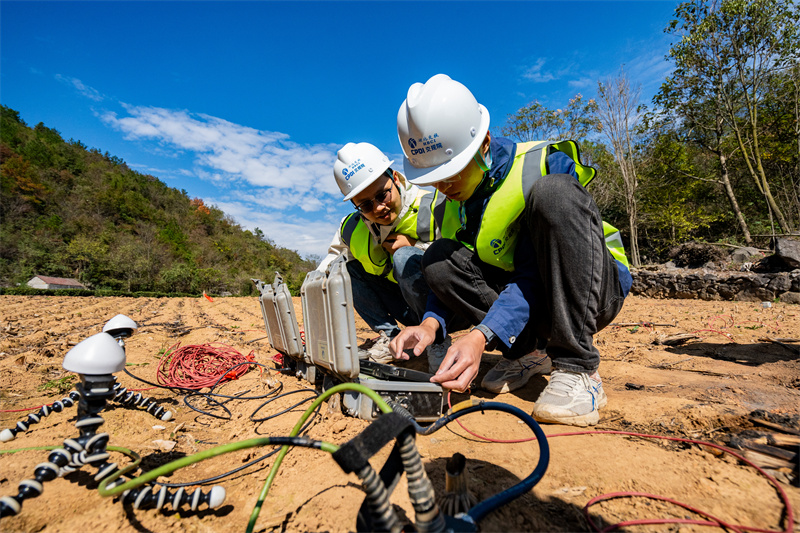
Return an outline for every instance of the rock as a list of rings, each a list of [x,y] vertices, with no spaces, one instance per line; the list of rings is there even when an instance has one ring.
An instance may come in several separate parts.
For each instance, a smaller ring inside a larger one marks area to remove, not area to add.
[[[788,293],[800,293],[800,268],[790,273],[784,272],[757,273],[753,272],[718,271],[712,273],[707,270],[671,269],[662,267],[662,271],[656,272],[639,269],[632,270],[633,281],[631,293],[654,298],[695,299],[709,300],[771,301],[777,298],[786,302],[794,302],[794,296]]]
[[[743,263],[747,262],[752,258],[756,256],[759,260],[762,256],[761,252],[758,249],[751,247],[736,248],[729,256],[730,261],[736,263]]]
[[[774,242],[775,253],[774,255],[783,263],[791,269],[800,268],[800,239],[788,237],[777,237]]]
[[[334,434],[337,434],[342,432],[346,430],[349,424],[348,425],[348,420],[344,419],[343,419],[336,422],[331,429]]]
[[[165,452],[169,452],[173,450],[178,443],[174,441],[164,440],[159,440],[161,439],[152,441],[159,449]]]
[[[786,292],[780,295],[780,301],[784,303],[800,304],[800,292]]]
[[[792,282],[790,278],[788,273],[779,273],[767,283],[767,288],[774,291],[779,294],[791,290]]]

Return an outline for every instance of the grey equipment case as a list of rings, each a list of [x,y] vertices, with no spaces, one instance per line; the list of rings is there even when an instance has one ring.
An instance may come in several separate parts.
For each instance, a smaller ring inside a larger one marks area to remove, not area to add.
[[[269,341],[272,348],[284,356],[284,366],[294,372],[295,376],[314,384],[318,378],[316,368],[310,364],[304,350],[302,338],[297,320],[291,295],[280,274],[276,273],[273,284],[264,284],[261,280],[253,279],[260,293],[259,301]]]
[[[359,359],[351,283],[344,258],[340,256],[330,265],[328,273],[313,271],[308,273],[301,288],[301,295],[305,337],[305,351],[302,356],[292,355],[294,361],[303,360],[306,375],[314,373],[308,369],[315,369],[324,375],[320,385],[323,391],[341,382],[357,382],[369,387],[387,400],[394,401],[405,408],[417,420],[423,422],[436,420],[441,416],[443,407],[443,394],[441,386],[429,382],[430,374]],[[286,311],[284,301],[288,301],[288,308],[293,309],[290,297],[286,298],[271,296],[280,291],[290,294],[283,284],[277,288],[261,285],[261,303],[271,345],[282,353],[278,346],[290,345],[286,337],[273,341],[270,322],[282,322],[282,331],[299,331],[291,328],[297,324],[294,314]],[[347,415],[371,421],[381,413],[368,396],[355,391],[348,391],[343,394],[342,404]],[[272,301],[278,301],[278,305],[268,305]]]

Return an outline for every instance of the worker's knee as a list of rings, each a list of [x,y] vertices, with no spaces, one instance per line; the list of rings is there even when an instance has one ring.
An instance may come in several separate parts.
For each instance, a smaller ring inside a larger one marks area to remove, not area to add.
[[[394,269],[394,275],[396,280],[416,278],[422,272],[422,260],[424,251],[413,246],[405,246],[395,251],[392,258]]]

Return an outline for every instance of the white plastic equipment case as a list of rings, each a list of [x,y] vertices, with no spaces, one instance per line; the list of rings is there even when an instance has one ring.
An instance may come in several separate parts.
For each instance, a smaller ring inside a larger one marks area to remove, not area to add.
[[[309,362],[304,350],[298,323],[295,314],[291,295],[280,274],[276,273],[273,284],[264,284],[261,280],[253,279],[261,295],[259,301],[268,337],[271,347],[290,359],[284,361],[284,366],[295,371],[296,376],[314,384],[318,378],[316,370]]]
[[[277,274],[275,286],[265,285],[254,279],[262,295],[260,301],[271,345],[275,349],[287,355],[297,364],[297,375],[321,387],[323,391],[341,382],[357,382],[367,386],[386,399],[394,401],[408,410],[415,419],[422,422],[433,421],[440,417],[443,409],[443,392],[440,386],[427,381],[430,375],[397,367],[359,360],[351,282],[344,256],[331,263],[328,274],[314,271],[308,273],[301,288],[301,296],[304,321],[305,353],[296,353],[297,346],[290,342],[292,336],[299,337],[299,330],[288,290]],[[379,411],[369,396],[353,391],[343,393],[342,404],[347,415],[371,421],[379,415]],[[319,373],[324,375],[320,381],[309,380],[308,376],[320,377]],[[291,346],[296,351],[289,351],[286,346]]]
[[[306,337],[306,352],[312,364],[327,371],[323,384],[323,390],[342,381],[358,382],[369,387],[388,400],[395,401],[407,409],[416,420],[424,422],[437,420],[442,414],[443,394],[441,386],[426,381],[409,381],[402,378],[403,372],[394,372],[395,367],[360,361],[358,354],[351,282],[344,258],[341,256],[331,263],[328,275],[315,271],[308,273],[301,289],[301,295]],[[380,413],[369,396],[353,391],[343,393],[343,406],[348,415],[368,420],[376,418]],[[377,366],[379,375],[385,376],[396,375],[394,379],[373,378]],[[386,369],[382,373],[380,367]]]
[[[316,271],[308,273],[300,290],[306,337],[306,352],[313,364],[329,371],[347,381],[357,378],[360,371],[353,305],[351,296],[352,290],[350,278],[343,259],[331,263],[329,275]]]

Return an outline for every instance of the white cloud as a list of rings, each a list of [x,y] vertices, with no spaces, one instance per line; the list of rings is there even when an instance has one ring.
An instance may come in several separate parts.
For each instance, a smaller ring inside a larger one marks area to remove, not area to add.
[[[84,84],[82,81],[76,78],[66,77],[56,73],[55,77],[58,81],[70,85],[78,91],[83,96],[98,102],[104,100],[105,98],[100,92],[93,88]]]
[[[596,88],[597,80],[587,76],[584,76],[578,79],[568,81],[568,85],[570,88],[577,89]]]
[[[128,116],[120,116],[108,110],[99,116],[104,123],[124,133],[128,140],[157,141],[162,148],[193,153],[195,167],[193,174],[219,184],[256,187],[255,196],[270,196],[276,200],[276,210],[295,202],[297,195],[308,195],[309,200],[301,204],[304,210],[320,210],[325,202],[338,199],[339,191],[332,177],[332,166],[338,147],[331,144],[303,145],[294,142],[284,133],[261,130],[233,123],[223,119],[203,114],[194,114],[187,111],[122,104]],[[285,200],[290,193],[293,202]]]
[[[138,164],[129,164],[128,166],[134,170],[144,174],[149,174],[154,176],[171,178],[173,174],[178,174],[184,177],[190,174],[186,171],[180,170],[182,169],[174,170],[154,167]]]
[[[230,216],[239,224],[246,229],[252,230],[258,228],[264,232],[265,236],[281,247],[297,251],[303,258],[312,255],[325,256],[329,245],[338,227],[339,220],[317,220],[305,219],[294,216],[288,217],[284,214],[276,211],[273,204],[274,198],[258,198],[252,202],[238,199],[220,201],[209,198],[207,203],[214,205]],[[263,206],[263,210],[258,207]]]
[[[207,204],[216,206],[246,229],[260,228],[266,236],[280,246],[297,251],[302,256],[316,255],[324,256],[343,213],[348,210],[333,177],[332,167],[339,147],[332,144],[305,145],[292,141],[286,133],[256,129],[211,116],[188,111],[121,103],[122,111],[100,110],[94,111],[99,119],[110,128],[121,132],[126,140],[140,142],[146,151],[165,158],[186,160],[190,164],[169,170],[149,165],[133,165],[137,170],[173,179],[193,178],[212,183],[216,188],[215,197],[203,197]],[[69,83],[87,96],[93,94],[91,89],[76,80],[61,77],[61,81]]]
[[[523,73],[523,78],[538,83],[552,81],[556,77],[551,73],[542,71],[544,65],[546,61],[544,58],[539,58],[534,65],[527,67]]]
[[[557,70],[545,70],[544,67],[547,61],[545,58],[538,58],[534,64],[530,66],[524,67],[522,74],[523,79],[536,83],[544,83],[559,79],[570,74],[571,70],[571,65],[566,65]]]
[[[628,63],[624,65],[625,73],[632,79],[640,81],[644,94],[654,93],[658,91],[661,85],[673,71],[674,67],[670,62],[666,60],[663,52],[659,51],[655,51],[648,54],[640,55],[635,57]]]

